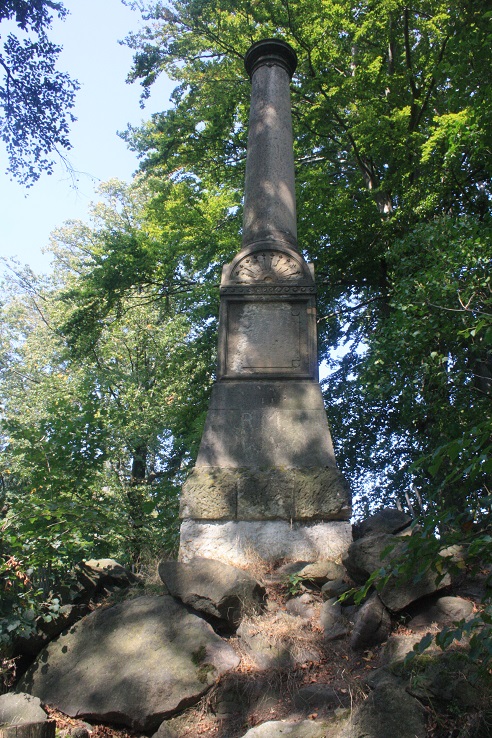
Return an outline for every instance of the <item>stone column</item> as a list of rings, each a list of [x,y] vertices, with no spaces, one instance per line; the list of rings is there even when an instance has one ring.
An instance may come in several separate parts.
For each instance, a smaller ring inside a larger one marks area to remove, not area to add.
[[[278,40],[265,40],[254,44],[246,55],[245,66],[252,82],[252,86],[245,185],[243,228],[243,248],[259,241],[283,242],[297,249],[296,208],[292,124],[290,97],[290,81],[297,65],[297,57],[290,45]]]
[[[220,295],[218,368],[197,461],[182,490],[180,558],[186,561],[196,556],[219,559],[236,565],[260,558],[268,561],[337,558],[347,549],[351,539],[349,490],[337,467],[318,378],[314,269],[304,259],[297,246],[293,147],[289,84],[296,65],[296,53],[284,42],[270,39],[253,45],[245,57],[245,67],[252,80],[252,92],[246,175],[242,248],[232,262],[223,266]]]

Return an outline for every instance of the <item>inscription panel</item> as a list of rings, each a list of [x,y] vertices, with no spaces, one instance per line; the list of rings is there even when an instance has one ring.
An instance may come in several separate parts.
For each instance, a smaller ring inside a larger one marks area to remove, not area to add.
[[[268,302],[230,302],[228,311],[226,372],[229,376],[277,374],[296,375],[309,372],[307,317],[307,307],[305,303],[281,301]]]

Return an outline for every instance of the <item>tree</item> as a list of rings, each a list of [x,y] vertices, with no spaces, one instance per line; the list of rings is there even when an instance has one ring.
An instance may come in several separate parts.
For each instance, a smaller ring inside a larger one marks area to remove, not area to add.
[[[167,177],[178,171],[241,193],[249,87],[241,59],[252,41],[270,35],[280,35],[296,48],[300,60],[293,87],[300,243],[316,266],[320,291],[318,302],[321,356],[333,367],[325,385],[340,463],[351,482],[361,508],[385,502],[403,503],[412,489],[427,500],[430,489],[443,485],[448,475],[442,465],[432,480],[418,461],[471,432],[484,416],[490,397],[490,289],[486,266],[491,257],[490,212],[492,161],[490,131],[490,14],[487,3],[453,3],[425,0],[411,4],[384,0],[375,3],[283,1],[260,4],[189,0],[145,7],[149,25],[127,39],[136,54],[131,80],[140,79],[145,91],[162,69],[178,81],[172,110],[154,116],[144,128],[127,130],[126,139],[142,157],[142,171]],[[474,479],[476,493],[486,495],[482,473]],[[466,483],[459,498],[465,506],[469,487]],[[346,352],[342,360],[333,348]]]
[[[175,546],[178,525],[177,491],[200,440],[215,353],[212,339],[216,306],[208,285],[189,311],[188,283],[198,281],[194,257],[182,251],[187,217],[203,220],[199,208],[191,208],[191,193],[179,184],[166,189],[166,197],[150,198],[146,188],[112,181],[101,188],[104,200],[93,208],[91,224],[72,222],[54,233],[52,243],[55,260],[54,276],[44,282],[19,269],[7,284],[3,318],[2,350],[0,360],[0,394],[3,399],[1,434],[3,449],[4,530],[7,534],[7,559],[16,552],[33,572],[45,561],[56,573],[84,557],[110,554],[138,565],[147,555]],[[162,258],[160,275],[177,273],[184,288],[167,289],[160,282],[150,281],[152,272],[146,269],[159,249]],[[129,291],[127,280],[139,267],[150,282]]]
[[[3,71],[3,78],[0,84],[0,135],[5,145],[9,162],[7,171],[21,183],[30,186],[37,181],[43,172],[52,173],[56,155],[63,157],[62,151],[71,148],[68,136],[70,125],[75,119],[71,111],[74,106],[75,93],[79,86],[69,75],[57,69],[57,62],[61,47],[49,40],[48,33],[52,24],[53,14],[63,19],[68,13],[61,2],[50,0],[1,0],[0,5],[0,22],[17,26],[17,33],[9,32],[3,44],[3,50],[0,54],[0,66]]]

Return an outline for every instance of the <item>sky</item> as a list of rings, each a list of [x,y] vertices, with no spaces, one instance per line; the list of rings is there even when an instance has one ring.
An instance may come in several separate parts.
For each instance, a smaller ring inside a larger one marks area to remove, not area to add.
[[[63,22],[55,20],[50,35],[51,40],[63,46],[58,65],[59,69],[67,72],[81,84],[74,111],[77,120],[72,126],[70,139],[73,147],[68,153],[68,159],[76,174],[76,183],[63,165],[59,164],[51,176],[45,175],[28,190],[5,175],[6,157],[0,143],[0,257],[16,257],[23,264],[28,264],[37,272],[47,272],[50,268],[50,256],[41,252],[48,245],[50,233],[69,219],[86,219],[90,202],[97,200],[97,185],[114,177],[127,181],[138,168],[138,160],[116,133],[125,130],[128,124],[137,125],[153,113],[169,107],[169,98],[174,85],[163,77],[157,82],[143,110],[139,106],[141,87],[137,84],[126,84],[125,80],[132,63],[132,51],[117,42],[141,25],[140,16],[118,0],[63,0],[70,14]],[[4,37],[5,29],[2,23],[0,34]]]

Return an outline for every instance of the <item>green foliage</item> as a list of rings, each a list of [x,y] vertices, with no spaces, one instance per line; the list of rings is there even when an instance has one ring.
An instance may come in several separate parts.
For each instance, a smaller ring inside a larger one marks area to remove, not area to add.
[[[267,4],[208,0],[183,0],[167,4],[143,4],[146,26],[126,40],[135,53],[131,81],[140,80],[145,93],[162,70],[177,81],[172,108],[124,136],[142,158],[142,169],[148,180],[184,178],[203,187],[219,186],[238,202],[243,184],[249,87],[243,68],[243,56],[251,43],[270,34],[284,38],[295,47],[300,61],[292,86],[300,244],[317,270],[320,353],[331,369],[325,387],[339,464],[353,486],[358,515],[383,504],[405,503],[406,493],[430,506],[435,487],[449,498],[459,495],[462,505],[486,493],[489,444],[484,440],[475,468],[481,470],[472,480],[462,453],[452,464],[443,462],[434,475],[421,461],[471,436],[489,414],[492,369],[490,343],[491,176],[490,91],[491,16],[486,2],[449,4],[432,0],[413,6],[387,0],[372,4],[273,0]]]
[[[270,35],[284,38],[296,49],[300,61],[292,86],[294,120],[299,243],[317,272],[320,355],[329,369],[324,385],[339,465],[353,487],[358,516],[385,504],[414,505],[421,529],[408,539],[407,560],[400,564],[389,555],[370,584],[398,574],[417,576],[429,567],[442,576],[444,550],[451,545],[463,546],[466,567],[490,560],[492,325],[490,266],[492,256],[491,21],[488,2],[425,0],[413,5],[394,0],[366,4],[331,0],[255,3],[245,0],[175,0],[169,3],[128,3],[143,10],[143,26],[126,40],[135,53],[129,80],[142,82],[144,97],[161,71],[177,81],[171,108],[123,135],[141,159],[141,173],[132,186],[108,182],[88,224],[70,223],[54,235],[55,277],[44,286],[21,274],[18,296],[6,297],[2,389],[6,402],[2,431],[5,450],[4,491],[8,529],[30,546],[29,554],[66,564],[78,553],[109,550],[135,561],[160,544],[174,545],[177,490],[196,453],[214,372],[220,269],[240,248],[241,210],[250,86],[242,62],[250,43]],[[40,518],[47,533],[37,535]]]
[[[291,596],[296,596],[304,589],[303,584],[307,579],[307,578],[303,576],[296,573],[288,575],[287,581],[287,585],[288,591]]]
[[[8,32],[0,55],[0,65],[4,74],[0,84],[0,136],[6,147],[9,163],[7,171],[21,183],[30,186],[45,172],[52,173],[55,155],[61,155],[60,149],[71,149],[68,137],[70,124],[76,119],[70,112],[74,105],[75,93],[79,86],[68,74],[59,71],[56,66],[61,47],[51,42],[48,36],[54,13],[60,18],[66,17],[67,11],[61,2],[42,0],[31,2],[24,0],[3,0],[0,4],[0,21],[9,21],[17,26],[17,33]]]

